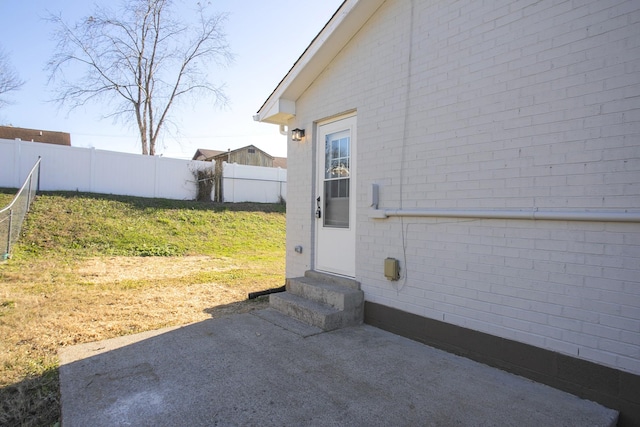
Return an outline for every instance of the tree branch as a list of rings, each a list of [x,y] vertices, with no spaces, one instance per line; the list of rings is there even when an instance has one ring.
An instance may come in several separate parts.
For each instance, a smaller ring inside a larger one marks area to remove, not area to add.
[[[49,83],[57,86],[56,102],[67,105],[72,109],[89,102],[99,102],[103,100],[123,101],[105,116],[127,118],[137,124],[143,154],[154,154],[157,139],[180,98],[202,94],[213,95],[217,103],[226,103],[222,85],[217,87],[209,82],[207,70],[211,64],[226,65],[233,59],[221,27],[227,16],[222,14],[208,14],[207,8],[199,4],[197,25],[177,20],[172,8],[172,0],[126,0],[122,8],[115,13],[107,9],[97,9],[95,14],[84,19],[72,27],[65,23],[61,16],[50,15],[49,19],[56,27],[55,37],[58,41],[56,49],[48,64]]]

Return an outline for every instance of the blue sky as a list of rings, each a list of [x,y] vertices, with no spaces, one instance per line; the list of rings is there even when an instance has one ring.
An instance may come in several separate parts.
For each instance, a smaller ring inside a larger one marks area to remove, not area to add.
[[[197,148],[227,150],[253,144],[275,156],[286,156],[286,138],[278,133],[278,126],[253,122],[252,117],[296,60],[344,0],[212,0],[215,11],[230,13],[224,29],[236,60],[231,66],[214,72],[215,81],[227,84],[225,92],[230,101],[226,108],[217,108],[205,103],[186,103],[178,112],[177,121],[180,126],[180,134],[165,134],[164,140],[158,144],[157,153],[169,157],[190,158]],[[8,55],[13,66],[26,83],[21,89],[11,95],[13,104],[0,109],[0,125],[70,132],[73,146],[136,153],[140,150],[135,128],[108,118],[102,119],[105,112],[95,105],[69,112],[48,101],[52,96],[51,87],[47,86],[47,74],[45,67],[55,45],[51,38],[53,27],[42,18],[47,17],[47,11],[62,15],[65,20],[72,22],[91,14],[95,4],[113,4],[113,0],[0,0],[0,45]],[[197,0],[184,0],[189,5]]]

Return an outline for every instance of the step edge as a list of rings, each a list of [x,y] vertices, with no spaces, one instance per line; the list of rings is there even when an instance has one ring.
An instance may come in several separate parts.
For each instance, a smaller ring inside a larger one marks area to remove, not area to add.
[[[332,274],[315,270],[308,270],[304,272],[304,277],[312,277],[319,278],[322,280],[333,283],[341,284],[346,287],[359,290],[361,287],[359,282],[353,278],[342,276]]]

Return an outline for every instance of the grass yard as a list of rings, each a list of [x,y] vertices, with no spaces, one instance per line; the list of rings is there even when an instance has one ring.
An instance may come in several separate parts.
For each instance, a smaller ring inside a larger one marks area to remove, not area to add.
[[[8,205],[10,204],[14,197],[17,190],[13,189],[8,189],[0,188],[0,209],[2,209]]]
[[[11,259],[0,265],[0,425],[54,426],[60,418],[57,350],[61,347],[156,329],[264,307],[266,300],[246,301],[248,292],[282,286],[284,282],[285,206],[250,204],[218,205],[194,202],[71,193],[46,193],[38,196],[24,225],[21,241],[15,246]],[[8,204],[14,194],[0,189],[0,207]]]

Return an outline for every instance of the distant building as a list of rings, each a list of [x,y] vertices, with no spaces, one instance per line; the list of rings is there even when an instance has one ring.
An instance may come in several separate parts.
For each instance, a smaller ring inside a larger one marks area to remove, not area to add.
[[[219,154],[226,152],[224,151],[217,150],[203,149],[197,149],[196,152],[192,158],[192,160],[209,161],[214,157]]]
[[[23,128],[8,126],[0,126],[0,139],[18,140],[36,142],[53,144],[58,145],[71,146],[70,134],[65,132],[49,131]]]
[[[245,165],[268,167],[279,167],[286,170],[287,164],[287,159],[282,157],[274,157],[263,151],[253,145],[249,145],[244,147],[233,150],[223,151],[204,149],[197,149],[191,160],[214,161],[220,165],[224,162]]]
[[[273,167],[277,167],[283,169],[287,169],[287,158],[285,157],[274,157],[273,162]]]

